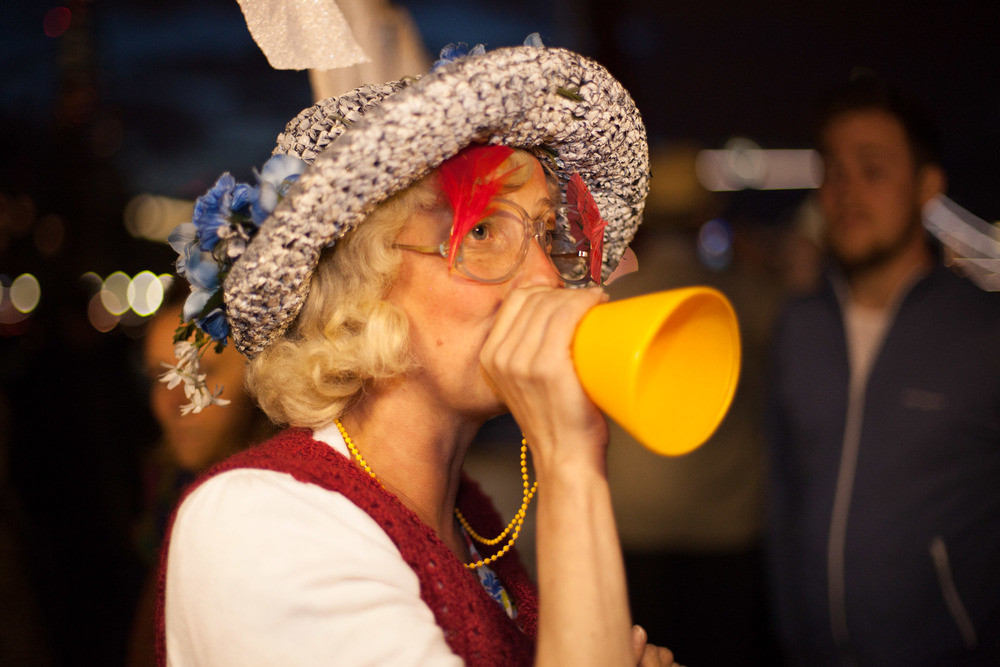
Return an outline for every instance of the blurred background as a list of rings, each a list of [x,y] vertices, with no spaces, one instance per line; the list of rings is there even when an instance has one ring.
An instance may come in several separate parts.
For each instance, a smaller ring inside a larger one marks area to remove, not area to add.
[[[272,70],[250,36],[236,0],[74,0],[66,3],[18,0],[0,8],[0,482],[0,664],[122,664],[144,566],[135,553],[135,525],[143,509],[142,466],[160,432],[150,410],[141,341],[168,285],[174,254],[160,240],[224,170],[247,182],[267,157],[283,124],[313,100],[308,72]],[[630,90],[647,124],[653,155],[653,186],[646,226],[635,246],[649,283],[625,285],[619,295],[695,282],[716,284],[731,297],[742,319],[747,347],[745,384],[718,437],[740,443],[743,459],[725,464],[740,471],[742,493],[724,513],[740,525],[710,537],[692,533],[658,548],[689,542],[697,549],[753,546],[759,531],[754,379],[772,315],[784,296],[806,287],[815,276],[817,224],[809,199],[816,180],[816,158],[810,151],[810,108],[816,97],[864,66],[919,97],[940,123],[950,197],[986,221],[1000,220],[1000,6],[992,0],[945,0],[733,3],[711,0],[689,3],[652,0],[400,0],[395,4],[409,12],[428,58],[449,42],[483,43],[489,48],[517,44],[537,30],[546,44],[574,49],[601,61]],[[637,550],[650,540],[648,525],[622,528]],[[625,480],[641,465],[627,459],[617,466]],[[703,447],[706,467],[725,445]],[[516,472],[502,481],[517,495]]]

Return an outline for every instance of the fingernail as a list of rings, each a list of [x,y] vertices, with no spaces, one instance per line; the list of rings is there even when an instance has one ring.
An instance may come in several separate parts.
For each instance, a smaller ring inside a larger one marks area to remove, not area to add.
[[[635,624],[632,629],[633,633],[633,643],[637,646],[642,645],[646,642],[647,638],[647,634],[645,630],[641,625]]]

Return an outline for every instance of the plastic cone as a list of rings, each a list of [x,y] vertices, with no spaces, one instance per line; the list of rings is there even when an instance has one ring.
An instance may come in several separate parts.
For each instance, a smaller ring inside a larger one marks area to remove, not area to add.
[[[708,439],[725,416],[734,395],[739,375],[741,352],[737,319],[729,301],[719,291],[706,287],[690,287],[654,293],[599,305],[590,310],[579,323],[573,342],[573,357],[578,376],[587,394],[601,409],[650,450],[663,455],[679,455],[695,449]]]

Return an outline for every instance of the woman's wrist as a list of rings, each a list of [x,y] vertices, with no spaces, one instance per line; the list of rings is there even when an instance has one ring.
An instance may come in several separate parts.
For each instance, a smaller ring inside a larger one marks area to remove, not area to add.
[[[548,478],[556,479],[563,477],[573,480],[584,481],[592,476],[596,479],[606,479],[606,438],[599,438],[590,432],[565,432],[547,439],[534,440],[530,434],[525,434],[531,453],[533,469],[541,484]]]

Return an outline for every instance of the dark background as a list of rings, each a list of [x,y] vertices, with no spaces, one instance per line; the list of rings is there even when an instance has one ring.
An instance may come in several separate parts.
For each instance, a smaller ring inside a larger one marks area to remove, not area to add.
[[[0,15],[0,284],[28,271],[39,279],[43,293],[38,309],[25,322],[0,322],[0,481],[7,472],[0,518],[19,542],[17,554],[38,613],[47,659],[60,664],[119,664],[141,570],[131,553],[130,532],[139,501],[138,463],[157,433],[147,410],[137,343],[144,323],[133,320],[102,334],[89,325],[85,312],[93,289],[79,279],[84,272],[169,272],[173,255],[164,247],[128,236],[122,221],[125,204],[140,192],[193,200],[225,169],[245,180],[266,158],[283,123],[312,101],[305,72],[273,71],[251,39],[234,0],[97,0],[69,3],[72,21],[57,37],[46,36],[45,18],[55,2],[7,2]],[[411,10],[431,54],[450,41],[483,42],[490,48],[520,43],[529,32],[539,31],[547,44],[578,49],[603,63],[632,91],[655,145],[685,142],[716,149],[733,136],[749,137],[767,149],[808,147],[810,106],[819,93],[846,80],[853,67],[866,66],[919,97],[940,122],[951,197],[986,220],[1000,219],[1000,5],[991,0],[970,1],[729,3],[713,0],[695,2],[534,0],[480,1],[411,0],[399,3]],[[722,213],[767,226],[784,225],[805,191],[747,192],[727,196]],[[0,591],[0,623],[21,613]]]

